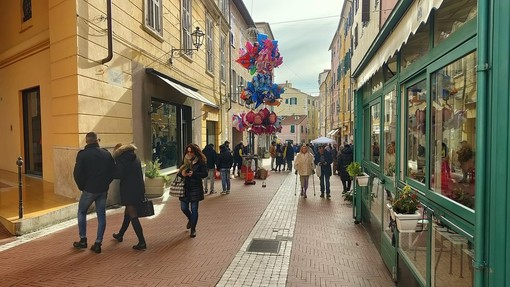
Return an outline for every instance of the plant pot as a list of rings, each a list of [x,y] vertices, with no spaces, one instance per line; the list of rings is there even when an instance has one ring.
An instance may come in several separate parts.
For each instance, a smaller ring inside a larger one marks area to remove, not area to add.
[[[391,204],[387,203],[386,206],[386,207],[388,210],[389,215],[392,220],[395,220],[395,212],[394,212],[392,207]]]
[[[146,197],[150,198],[154,198],[162,196],[164,192],[165,184],[163,177],[159,177],[151,178],[146,177],[145,182],[145,193]]]
[[[368,186],[369,179],[369,175],[365,174],[356,176],[356,179],[359,186],[364,187]]]
[[[395,217],[397,228],[400,232],[415,232],[416,227],[417,223],[421,216],[421,214],[417,211],[413,214],[405,214],[395,213]]]

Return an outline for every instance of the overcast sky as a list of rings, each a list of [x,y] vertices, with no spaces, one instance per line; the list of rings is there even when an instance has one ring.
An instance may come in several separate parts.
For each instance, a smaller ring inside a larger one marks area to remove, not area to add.
[[[292,83],[293,87],[312,95],[319,95],[318,75],[326,69],[330,69],[330,54],[329,47],[338,25],[343,0],[243,0],[254,21],[259,22],[268,22],[275,38],[278,42],[278,46],[283,59],[283,64],[275,70],[275,83],[283,83],[287,80]]]

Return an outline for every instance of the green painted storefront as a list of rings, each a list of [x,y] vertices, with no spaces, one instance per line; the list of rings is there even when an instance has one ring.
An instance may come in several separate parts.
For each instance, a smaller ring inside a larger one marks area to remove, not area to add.
[[[510,286],[510,255],[509,192],[510,172],[510,103],[509,99],[510,81],[510,1],[490,0],[429,0],[438,5],[429,11],[422,11],[423,1],[400,0],[396,6],[366,55],[358,66],[353,68],[352,78],[358,81],[355,100],[355,160],[362,163],[365,172],[371,176],[368,188],[356,186],[355,219],[367,228],[383,259],[399,286]],[[418,224],[411,230],[399,230],[390,225],[390,213],[387,206],[406,184],[416,191],[422,204]],[[423,16],[427,16],[417,30],[398,46],[394,54],[388,54],[388,44],[405,35],[394,35],[400,25],[407,25],[404,20]],[[374,67],[374,61],[384,56],[384,64]]]

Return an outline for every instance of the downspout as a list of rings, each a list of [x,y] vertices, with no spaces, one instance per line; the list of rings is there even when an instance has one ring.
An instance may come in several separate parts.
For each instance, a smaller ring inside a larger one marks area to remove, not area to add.
[[[107,24],[108,50],[108,56],[102,60],[101,61],[102,65],[110,61],[113,57],[112,37],[112,0],[107,0]]]
[[[478,83],[477,88],[478,100],[477,105],[479,116],[477,116],[476,125],[480,127],[477,131],[476,145],[479,147],[488,147],[487,123],[488,107],[487,98],[488,90],[489,50],[489,23],[490,16],[489,1],[478,1],[478,31],[477,33],[478,41],[477,79]],[[474,257],[473,261],[474,273],[474,286],[484,286],[485,278],[485,271],[487,267],[487,263],[485,259],[486,241],[486,198],[489,192],[485,192],[482,196],[475,197],[475,205],[477,208],[475,214],[475,228]],[[489,148],[485,148],[483,152],[477,152],[475,156],[476,166],[476,170],[483,171],[482,175],[475,183],[475,190],[480,191],[487,191],[486,186],[488,171],[484,168],[488,159]]]
[[[228,113],[231,109],[231,104],[232,86],[232,82],[231,84],[232,78],[232,54],[231,56],[232,50],[232,46],[230,43],[230,34],[228,36],[229,58],[229,62],[228,60],[229,66],[229,84],[230,82],[229,89],[229,93],[227,97],[228,102],[229,106],[227,110],[227,122],[228,120]],[[229,15],[228,13],[229,33],[233,33],[232,32],[231,19],[230,13],[231,15],[231,4],[229,0]]]

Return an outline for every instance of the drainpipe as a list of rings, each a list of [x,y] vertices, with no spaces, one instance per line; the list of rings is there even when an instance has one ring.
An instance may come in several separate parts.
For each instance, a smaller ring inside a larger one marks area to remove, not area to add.
[[[108,44],[108,56],[102,60],[101,61],[102,65],[110,61],[113,57],[112,37],[112,12],[111,14],[112,6],[112,0],[107,0],[107,26],[108,32],[107,30]]]
[[[477,35],[478,39],[477,81],[478,81],[477,89],[478,99],[477,106],[479,113],[477,117],[476,124],[481,129],[477,129],[477,134],[476,145],[479,147],[487,147],[488,143],[487,126],[488,122],[487,118],[488,114],[488,103],[487,103],[489,58],[489,20],[490,16],[489,1],[478,1],[478,31]],[[488,193],[486,188],[487,176],[488,173],[484,167],[488,159],[487,151],[490,149],[485,148],[483,152],[477,152],[475,156],[476,166],[476,170],[482,171],[481,177],[475,181],[475,190],[480,192],[485,191],[483,195],[475,197],[475,205],[477,208],[475,214],[475,237],[473,266],[474,268],[474,286],[484,286],[485,278],[485,271],[487,267],[487,263],[485,259],[486,225],[486,197]]]

